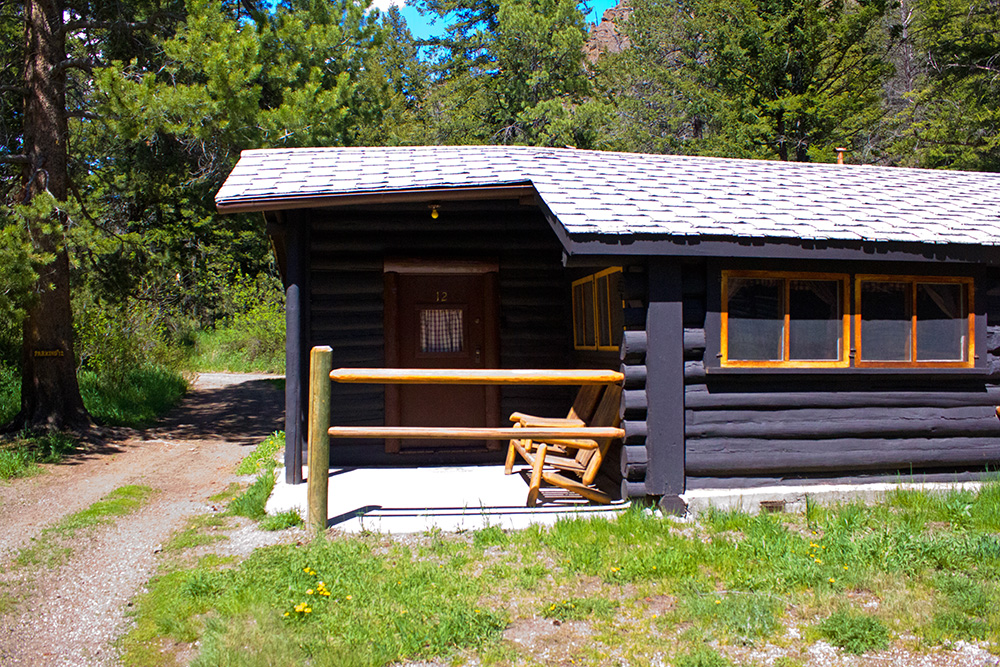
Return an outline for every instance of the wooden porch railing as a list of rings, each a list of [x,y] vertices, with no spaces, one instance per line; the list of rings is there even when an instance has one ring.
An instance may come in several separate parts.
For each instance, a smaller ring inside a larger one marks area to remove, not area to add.
[[[530,438],[556,441],[560,439],[597,438],[623,438],[624,430],[619,428],[586,426],[517,428],[487,427],[329,427],[331,381],[346,383],[407,384],[532,385],[573,385],[622,383],[624,376],[621,372],[602,370],[489,369],[427,369],[349,368],[332,369],[332,349],[326,345],[311,349],[308,424],[308,524],[319,529],[325,528],[328,510],[328,475],[314,472],[329,470],[329,438],[468,439],[499,440],[517,438]]]

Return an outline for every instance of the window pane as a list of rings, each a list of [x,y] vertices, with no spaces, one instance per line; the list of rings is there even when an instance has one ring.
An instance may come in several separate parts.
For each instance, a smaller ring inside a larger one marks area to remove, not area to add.
[[[575,323],[575,344],[579,347],[592,347],[596,346],[594,326],[594,283],[590,280],[578,284],[573,287],[573,304]]]
[[[839,360],[841,356],[841,340],[843,328],[841,313],[842,296],[841,289],[842,282],[825,280],[791,280],[790,284],[789,299],[789,358],[793,360]]]
[[[962,284],[941,284],[920,283],[916,284],[917,315],[917,361],[965,361],[968,347],[968,331],[966,286]]]
[[[783,360],[784,312],[784,280],[745,278],[729,278],[727,300],[728,320],[728,359],[733,360]]]
[[[420,351],[424,353],[448,353],[463,352],[463,313],[461,309],[425,309],[420,311]]]
[[[866,361],[910,361],[911,311],[910,284],[899,282],[867,282],[861,282],[861,358]]]
[[[609,284],[608,275],[596,278],[597,304],[598,345],[602,347],[611,345],[609,306]]]
[[[610,315],[611,337],[610,344],[615,347],[620,347],[624,328],[624,305],[622,295],[622,272],[616,272],[608,275],[609,283]]]

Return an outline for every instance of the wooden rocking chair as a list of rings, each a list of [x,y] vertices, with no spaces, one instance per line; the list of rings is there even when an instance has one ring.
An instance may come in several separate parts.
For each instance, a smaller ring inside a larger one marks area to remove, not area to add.
[[[541,481],[568,490],[596,503],[609,503],[612,499],[593,484],[613,439],[609,438],[593,439],[582,438],[550,440],[510,439],[505,468],[505,474],[511,474],[518,454],[532,469],[527,500],[527,507],[535,507]],[[585,385],[579,392],[573,406],[566,418],[547,418],[517,413],[510,416],[515,428],[550,427],[617,427],[620,422],[619,410],[622,388],[618,385]]]

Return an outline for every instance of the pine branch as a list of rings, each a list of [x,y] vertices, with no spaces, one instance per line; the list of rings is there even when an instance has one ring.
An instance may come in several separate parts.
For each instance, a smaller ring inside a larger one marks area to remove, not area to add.
[[[18,164],[23,165],[30,164],[30,159],[25,155],[0,155],[0,164],[8,164],[6,165]]]
[[[80,69],[88,72],[92,72],[93,66],[90,60],[86,58],[70,58],[57,63],[53,69],[53,73],[58,73],[71,68]]]
[[[153,21],[132,22],[120,21],[73,20],[65,23],[62,30],[67,33],[80,30],[95,29],[125,28],[131,30],[147,29],[153,26]]]
[[[81,118],[91,120],[100,120],[103,118],[95,113],[88,111],[70,111],[65,114],[67,118]]]

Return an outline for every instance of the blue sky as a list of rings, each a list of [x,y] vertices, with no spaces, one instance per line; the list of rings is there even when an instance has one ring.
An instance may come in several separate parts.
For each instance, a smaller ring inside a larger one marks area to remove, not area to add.
[[[373,5],[384,9],[393,4],[400,6],[402,15],[406,20],[411,31],[416,38],[423,38],[442,33],[445,24],[440,21],[431,26],[427,18],[421,16],[413,6],[405,6],[401,0],[374,0]],[[590,13],[585,16],[589,23],[595,23],[599,21],[605,10],[616,5],[617,0],[590,0],[587,4],[591,9]]]

